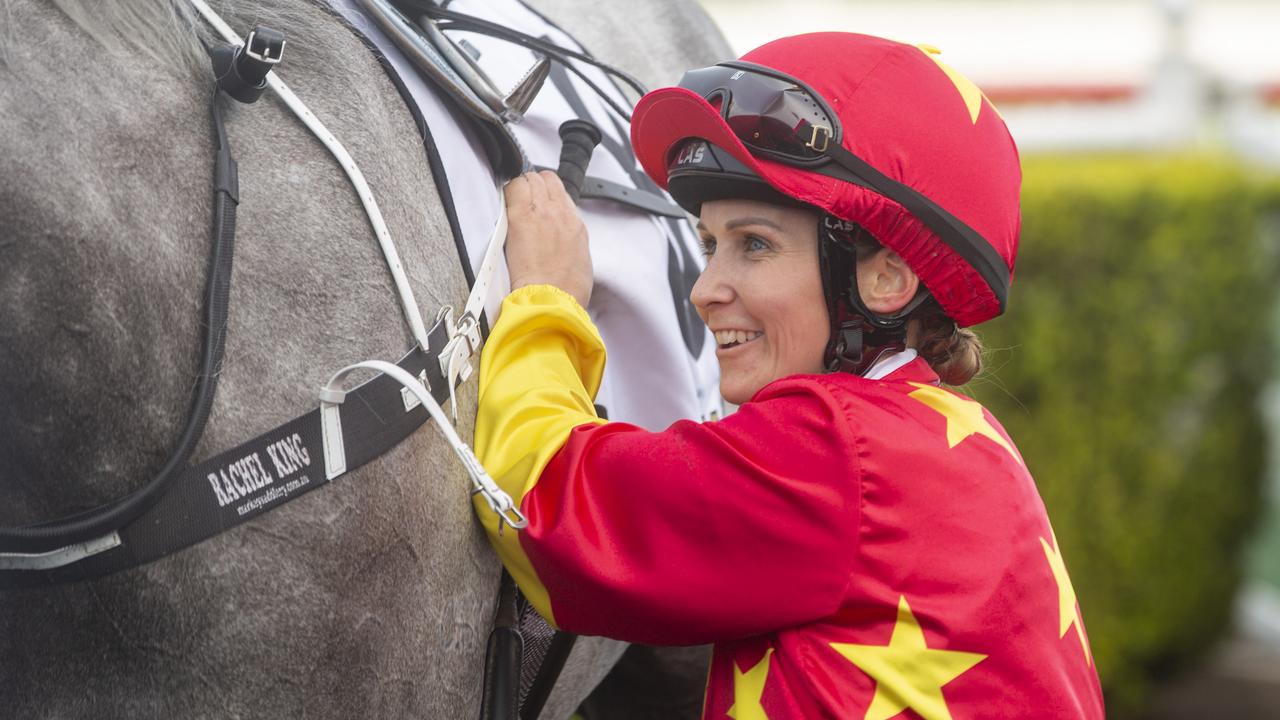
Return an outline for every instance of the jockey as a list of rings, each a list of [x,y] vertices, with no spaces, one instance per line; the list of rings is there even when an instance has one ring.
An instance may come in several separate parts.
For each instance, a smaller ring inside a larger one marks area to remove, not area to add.
[[[708,262],[691,299],[715,337],[725,399],[741,407],[723,420],[675,423],[660,433],[597,418],[592,405],[605,361],[604,345],[585,311],[592,285],[585,229],[553,173],[527,174],[507,185],[511,288],[482,356],[476,447],[484,466],[528,516],[528,528],[515,532],[480,502],[476,508],[506,566],[535,607],[560,629],[652,644],[714,644],[703,718],[719,718],[920,717],[1102,718],[1102,698],[1080,610],[1048,517],[1023,459],[1001,425],[977,402],[942,386],[966,383],[980,368],[980,343],[968,328],[1004,312],[1018,243],[1020,169],[1016,148],[1001,117],[975,86],[936,58],[934,49],[848,33],[820,33],[775,40],[733,61],[686,73],[679,85],[646,94],[633,112],[632,141],[644,170],[697,219]]]

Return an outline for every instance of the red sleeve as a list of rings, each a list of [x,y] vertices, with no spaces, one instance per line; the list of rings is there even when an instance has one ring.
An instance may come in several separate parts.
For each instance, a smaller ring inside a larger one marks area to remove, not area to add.
[[[827,390],[812,377],[778,381],[725,420],[705,423],[679,422],[656,434],[622,423],[578,426],[546,467],[522,503],[530,524],[521,534],[521,545],[547,591],[557,625],[572,631],[654,644],[693,644],[743,637],[828,617],[838,608],[848,584],[857,547],[860,492],[858,461],[847,419]]]

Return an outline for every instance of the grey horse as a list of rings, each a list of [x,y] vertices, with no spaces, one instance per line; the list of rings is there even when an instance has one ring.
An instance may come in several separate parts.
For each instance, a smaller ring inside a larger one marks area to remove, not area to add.
[[[195,33],[209,33],[181,1],[0,0],[0,526],[52,519],[126,495],[157,470],[181,431],[197,367],[199,308],[210,236],[213,142],[208,113],[212,77]],[[484,650],[500,568],[471,515],[468,478],[430,425],[372,464],[255,521],[147,566],[92,581],[41,590],[0,593],[0,716],[21,718],[134,717],[244,718],[471,717],[478,711]],[[315,406],[316,389],[332,371],[358,358],[397,358],[411,345],[384,262],[354,193],[330,157],[274,97],[252,106],[229,107],[227,118],[240,169],[242,197],[226,356],[212,417],[194,459],[208,458]],[[424,312],[445,304],[461,307],[468,289],[420,138],[398,92],[357,37],[314,1],[286,0],[260,4],[227,0],[212,3],[237,29],[263,23],[288,30],[287,81],[341,138],[371,180]],[[535,0],[534,4],[601,57],[653,84],[673,82],[682,70],[728,57],[722,38],[696,4],[679,0],[596,3],[588,14],[570,0]],[[580,639],[543,717],[566,718],[624,651],[618,642]],[[474,382],[459,396],[465,438],[475,406]]]

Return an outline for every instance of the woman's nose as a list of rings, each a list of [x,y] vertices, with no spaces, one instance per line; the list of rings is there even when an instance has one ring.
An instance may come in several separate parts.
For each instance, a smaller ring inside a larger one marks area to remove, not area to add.
[[[733,290],[728,276],[721,267],[721,263],[717,262],[717,258],[713,255],[709,259],[706,266],[693,286],[690,295],[690,300],[694,305],[704,316],[707,309],[713,305],[727,303],[733,300]]]

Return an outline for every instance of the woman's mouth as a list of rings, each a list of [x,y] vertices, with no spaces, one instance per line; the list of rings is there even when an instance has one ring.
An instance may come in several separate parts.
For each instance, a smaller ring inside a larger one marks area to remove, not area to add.
[[[719,349],[728,349],[742,345],[757,339],[763,335],[763,332],[758,331],[738,330],[718,330],[713,332],[717,345]]]

